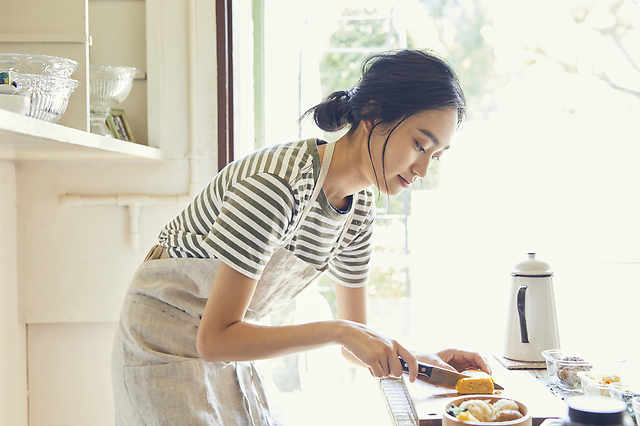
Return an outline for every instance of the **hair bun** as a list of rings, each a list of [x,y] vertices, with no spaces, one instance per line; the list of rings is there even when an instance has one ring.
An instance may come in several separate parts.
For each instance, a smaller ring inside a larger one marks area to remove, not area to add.
[[[337,131],[352,123],[353,117],[350,102],[353,92],[343,90],[331,93],[325,100],[310,111],[313,111],[313,117],[316,124],[320,129],[331,132]]]

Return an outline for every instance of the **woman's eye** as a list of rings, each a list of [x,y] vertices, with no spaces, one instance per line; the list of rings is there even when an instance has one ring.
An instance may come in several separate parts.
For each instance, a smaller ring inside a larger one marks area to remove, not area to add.
[[[425,150],[416,140],[415,143],[416,147],[419,152],[425,152]]]

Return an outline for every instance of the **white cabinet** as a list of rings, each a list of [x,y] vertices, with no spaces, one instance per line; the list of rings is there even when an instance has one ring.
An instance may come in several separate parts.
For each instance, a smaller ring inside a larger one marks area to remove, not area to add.
[[[8,111],[0,109],[0,160],[15,161],[100,160],[140,159],[145,160],[158,160],[162,159],[160,149],[101,136],[76,129],[47,122],[24,116]]]
[[[0,25],[0,52],[42,53],[74,59],[82,65],[72,77],[80,81],[60,124],[52,124],[0,110],[0,249],[0,348],[0,425],[35,426],[55,424],[113,426],[109,375],[85,373],[89,371],[109,371],[108,357],[115,324],[129,280],[164,225],[179,213],[186,202],[128,207],[119,201],[152,198],[180,200],[203,186],[217,171],[217,109],[215,43],[215,2],[208,0],[17,0],[3,2],[2,16],[11,16]],[[89,134],[88,62],[136,67],[143,71],[122,107],[126,111],[137,141],[148,142],[149,147]],[[93,200],[117,199],[116,204],[69,206],[60,201],[66,196],[78,196]],[[129,243],[131,211],[139,213],[140,248],[132,248]]]
[[[29,160],[70,160],[135,158],[140,159],[160,159],[159,141],[149,142],[148,135],[146,61],[146,2],[142,0],[21,0],[4,5],[3,15],[13,17],[4,21],[0,31],[0,53],[26,53],[50,55],[73,59],[79,63],[79,67],[71,77],[81,83],[71,96],[65,113],[57,125],[37,121],[27,117],[23,120],[0,110],[0,160],[20,161]],[[138,144],[104,138],[89,134],[89,63],[136,67],[141,71],[135,81],[130,94],[120,107],[125,110]]]

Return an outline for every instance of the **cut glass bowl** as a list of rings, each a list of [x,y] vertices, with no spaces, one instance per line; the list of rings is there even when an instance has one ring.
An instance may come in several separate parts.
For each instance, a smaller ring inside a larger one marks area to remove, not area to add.
[[[78,62],[73,60],[54,56],[29,54],[15,53],[0,53],[0,70],[5,71],[12,71],[27,74],[44,74],[61,77],[69,78],[72,74],[79,66]]]
[[[133,67],[114,66],[106,65],[90,65],[89,70],[90,92],[90,120],[91,132],[108,137],[112,137],[111,133],[107,127],[105,121],[109,114],[112,107],[117,103],[124,101],[132,89],[133,80],[140,70]]]
[[[79,82],[70,78],[48,75],[27,74],[21,73],[15,73],[14,80],[18,87],[17,95],[26,96],[30,97],[30,107],[27,115],[31,117],[53,123],[57,123],[60,119],[66,110],[70,96],[79,84]]]

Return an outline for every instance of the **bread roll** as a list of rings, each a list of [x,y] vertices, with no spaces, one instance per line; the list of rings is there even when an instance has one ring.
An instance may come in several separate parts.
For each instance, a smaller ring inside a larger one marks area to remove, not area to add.
[[[465,401],[460,404],[460,409],[464,409],[479,421],[482,422],[487,422],[491,421],[492,413],[491,407],[486,401],[473,399]]]
[[[519,411],[519,407],[517,403],[515,401],[507,399],[501,399],[492,404],[492,412],[494,415],[498,412],[504,410],[514,410]]]
[[[500,422],[516,420],[522,418],[523,416],[521,412],[517,410],[502,410],[493,415],[491,421],[494,422]]]

